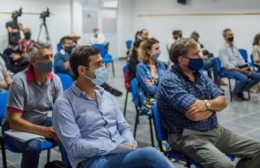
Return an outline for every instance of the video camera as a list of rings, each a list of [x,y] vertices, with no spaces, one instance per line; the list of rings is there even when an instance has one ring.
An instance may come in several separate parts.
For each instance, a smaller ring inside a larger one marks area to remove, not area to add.
[[[13,11],[12,14],[12,18],[13,20],[17,20],[18,17],[22,15],[22,8],[21,8],[17,11]]]
[[[48,7],[47,10],[42,12],[41,11],[40,18],[46,19],[45,18],[50,16],[50,12]]]

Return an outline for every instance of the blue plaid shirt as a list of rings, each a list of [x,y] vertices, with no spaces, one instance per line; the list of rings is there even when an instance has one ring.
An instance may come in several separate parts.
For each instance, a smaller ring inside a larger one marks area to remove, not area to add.
[[[189,129],[201,131],[207,131],[216,128],[218,124],[217,122],[217,118],[215,113],[207,119],[202,121],[193,121],[187,118],[185,114],[188,109],[188,107],[194,103],[196,99],[204,100],[208,100],[213,99],[224,94],[207,76],[199,72],[196,74],[195,83],[191,82],[178,66],[173,66],[166,73],[160,81],[157,94],[157,102],[161,116],[162,120],[163,126],[169,133],[181,133],[184,128]]]

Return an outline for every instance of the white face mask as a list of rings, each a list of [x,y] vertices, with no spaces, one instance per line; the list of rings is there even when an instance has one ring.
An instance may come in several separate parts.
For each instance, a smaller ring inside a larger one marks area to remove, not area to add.
[[[94,82],[94,84],[99,86],[105,83],[108,77],[108,72],[105,66],[103,66],[97,69],[93,70],[87,67],[85,68],[92,70],[94,72],[95,76],[95,77],[96,78],[92,79],[85,75],[84,76],[88,79],[92,81],[93,84]]]

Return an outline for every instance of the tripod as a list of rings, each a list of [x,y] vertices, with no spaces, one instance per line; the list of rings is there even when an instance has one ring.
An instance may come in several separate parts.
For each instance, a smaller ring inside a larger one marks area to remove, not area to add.
[[[51,43],[48,30],[46,23],[46,18],[44,17],[45,18],[41,18],[43,19],[43,23],[41,23],[40,28],[40,30],[38,36],[38,41],[39,41],[42,29],[44,27],[46,34],[46,42]]]

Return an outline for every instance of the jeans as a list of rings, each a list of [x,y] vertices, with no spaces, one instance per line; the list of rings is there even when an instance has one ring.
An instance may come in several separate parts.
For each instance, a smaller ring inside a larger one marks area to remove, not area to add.
[[[244,91],[248,91],[249,89],[260,81],[260,73],[254,72],[250,72],[252,73],[248,76],[240,72],[233,70],[228,70],[224,68],[222,72],[227,75],[230,76],[234,77],[237,81],[234,88],[233,93],[237,94],[242,92]]]
[[[38,140],[33,140],[26,142],[22,142],[16,139],[3,134],[4,140],[6,142],[18,149],[18,150],[22,152],[22,155],[21,168],[37,168],[38,166],[40,153],[41,151],[40,142],[42,141]],[[52,126],[51,119],[52,118],[48,118],[40,125],[48,126]],[[9,123],[7,121],[3,126],[3,132],[10,129]]]
[[[213,70],[214,83],[217,85],[218,85],[218,74],[216,64],[216,59],[218,58],[214,57],[212,57],[207,60],[203,61],[203,68],[207,70],[207,69],[212,68]],[[211,74],[208,76],[211,77]]]
[[[161,153],[154,148],[150,147],[145,147],[147,148],[142,148],[125,153],[114,154],[110,154],[103,156],[98,156],[91,158],[88,160],[81,163],[78,167],[79,168],[161,168],[174,168],[173,164]]]

